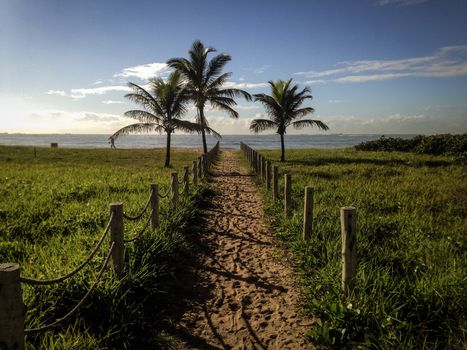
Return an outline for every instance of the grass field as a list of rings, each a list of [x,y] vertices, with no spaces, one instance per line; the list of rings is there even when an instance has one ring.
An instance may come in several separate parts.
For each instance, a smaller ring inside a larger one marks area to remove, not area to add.
[[[149,198],[149,183],[158,183],[162,193],[168,189],[171,172],[178,170],[181,175],[183,165],[188,165],[200,155],[197,151],[175,150],[172,155],[173,168],[163,168],[164,150],[97,150],[57,149],[1,146],[0,154],[0,262],[20,262],[22,275],[42,279],[60,276],[70,271],[85,259],[100,236],[109,219],[109,202],[123,202],[125,211],[131,215],[138,213]],[[183,205],[183,209],[168,213],[167,199],[161,202],[162,227],[156,234],[146,233],[136,243],[129,245],[126,257],[128,269],[127,276],[120,281],[109,271],[78,315],[54,331],[28,338],[29,348],[59,348],[94,349],[102,347],[124,348],[130,344],[143,349],[145,342],[157,345],[159,335],[152,325],[148,331],[150,315],[159,312],[164,305],[165,282],[179,253],[187,248],[182,233],[189,221],[195,219],[199,193],[195,193]],[[26,327],[30,328],[49,323],[67,312],[79,301],[95,278],[109,246],[104,244],[94,261],[74,277],[59,285],[30,287],[23,284],[23,296],[28,309]],[[139,232],[144,224],[125,221],[125,233],[130,238]]]
[[[259,152],[280,166],[280,174],[291,173],[295,211],[291,219],[284,219],[282,201],[272,202],[270,193],[264,193],[267,212],[276,231],[290,251],[302,272],[306,295],[306,308],[309,313],[320,318],[310,335],[321,344],[334,348],[374,348],[378,349],[413,348],[441,349],[452,348],[464,349],[466,345],[465,337],[467,306],[466,239],[467,219],[467,194],[466,167],[450,158],[418,155],[406,153],[360,152],[350,149],[331,150],[287,150],[285,164],[278,163],[279,151],[263,151]],[[359,264],[357,287],[348,298],[341,294],[341,243],[339,209],[342,205],[357,207],[357,240]],[[301,241],[304,186],[314,186],[315,194],[313,238],[306,242]]]

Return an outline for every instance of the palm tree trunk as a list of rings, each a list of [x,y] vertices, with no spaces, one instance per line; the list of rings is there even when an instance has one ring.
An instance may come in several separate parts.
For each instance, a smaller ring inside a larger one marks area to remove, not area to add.
[[[202,130],[202,134],[203,150],[205,155],[208,151],[207,148],[206,137],[205,132],[206,131]]]
[[[167,137],[166,150],[165,167],[169,167],[170,165],[170,155],[171,137],[171,132],[167,132]]]
[[[199,107],[199,123],[205,126],[204,107],[203,105],[203,107]],[[205,131],[203,128],[202,133],[202,137],[203,149],[205,155],[208,152],[207,147]]]
[[[280,134],[281,142],[281,155],[280,162],[285,162],[285,153],[284,138],[284,134],[282,133]]]

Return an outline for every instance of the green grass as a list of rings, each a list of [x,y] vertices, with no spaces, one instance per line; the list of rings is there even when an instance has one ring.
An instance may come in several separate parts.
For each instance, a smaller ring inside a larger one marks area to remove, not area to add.
[[[284,219],[282,201],[272,202],[270,193],[264,193],[267,212],[278,234],[289,249],[302,272],[307,299],[306,308],[309,313],[320,318],[309,334],[319,343],[335,349],[366,348],[386,349],[405,348],[455,348],[462,349],[466,347],[465,336],[467,307],[466,276],[467,187],[465,166],[448,157],[418,155],[405,153],[361,152],[350,149],[331,150],[286,150],[286,164],[278,163],[279,151],[260,151],[268,158],[273,159],[280,168],[281,175],[287,172],[291,174],[295,210],[291,219]],[[341,243],[339,209],[342,205],[357,207],[357,238],[359,265],[356,290],[347,298],[341,294]],[[304,186],[313,186],[315,191],[313,230],[312,238],[307,242],[301,241]]]
[[[168,189],[171,171],[179,171],[198,157],[199,152],[187,150],[174,150],[172,156],[173,168],[163,168],[164,150],[82,150],[0,146],[0,262],[20,262],[22,275],[41,279],[57,277],[70,271],[85,259],[100,236],[109,218],[109,203],[123,201],[125,212],[135,214],[142,208],[149,196],[149,183],[158,183],[161,193]],[[203,187],[190,195],[176,211],[170,210],[165,199],[161,203],[161,228],[155,232],[146,231],[135,243],[128,244],[126,255],[126,276],[120,280],[113,275],[112,268],[105,272],[102,280],[78,313],[54,331],[28,337],[28,347],[42,349],[152,348],[159,346],[166,341],[157,327],[158,317],[164,310],[174,269],[177,265],[179,256],[189,252],[189,244],[183,234],[188,230],[188,224],[199,216],[198,206],[204,191]],[[27,306],[26,327],[30,328],[49,323],[68,312],[81,298],[94,280],[108,248],[106,242],[94,260],[75,277],[57,285],[32,287],[23,284],[23,299]],[[142,221],[136,223],[125,221],[125,234],[131,237],[138,233],[143,225]]]

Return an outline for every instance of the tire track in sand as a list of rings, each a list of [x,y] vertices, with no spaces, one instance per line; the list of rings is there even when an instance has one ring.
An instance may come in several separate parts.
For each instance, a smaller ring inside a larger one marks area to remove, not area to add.
[[[192,272],[196,277],[193,293],[194,302],[189,309],[184,311],[176,327],[188,342],[179,345],[186,348],[215,349],[309,349],[314,347],[303,336],[313,321],[301,318],[298,311],[299,298],[298,287],[293,285],[290,268],[283,265],[277,258],[279,251],[273,245],[273,238],[266,225],[260,196],[253,184],[247,170],[239,165],[237,156],[231,151],[222,151],[220,162],[213,177],[212,186],[216,193],[212,200],[212,206],[207,210],[201,240],[204,247],[200,262]]]

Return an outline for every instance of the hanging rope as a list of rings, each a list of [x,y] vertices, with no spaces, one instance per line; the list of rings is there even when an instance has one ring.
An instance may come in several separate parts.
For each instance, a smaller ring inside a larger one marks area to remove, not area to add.
[[[151,220],[152,215],[154,211],[155,210],[151,210],[150,214],[144,226],[140,232],[133,238],[132,239],[124,240],[124,243],[129,243],[134,241],[138,239],[141,235],[147,228],[148,227]]]
[[[123,217],[129,220],[134,221],[140,219],[145,213],[149,206],[151,199],[151,198],[152,192],[148,199],[144,207],[141,212],[137,215],[135,216],[131,216],[125,213],[123,213]]]
[[[109,220],[108,224],[98,242],[95,247],[86,260],[79,265],[76,269],[69,273],[63,276],[56,278],[44,280],[40,280],[26,277],[20,276],[20,282],[32,285],[48,285],[61,282],[73,276],[77,273],[89,263],[93,258],[102,244],[106,236],[109,231],[111,222],[112,222],[114,213],[112,213]]]
[[[61,323],[65,321],[73,315],[86,300],[91,293],[95,288],[97,284],[100,280],[106,267],[107,267],[109,261],[115,244],[115,242],[112,242],[111,246],[104,262],[94,282],[90,288],[81,300],[76,304],[74,308],[69,311],[66,315],[61,318],[57,319],[51,324],[36,328],[30,329],[25,329],[25,334],[29,334],[34,333],[46,331],[51,329],[55,327]]]
[[[163,195],[159,194],[157,195],[161,198],[167,198],[169,195],[171,191],[171,188],[169,188],[167,192],[164,194]]]

